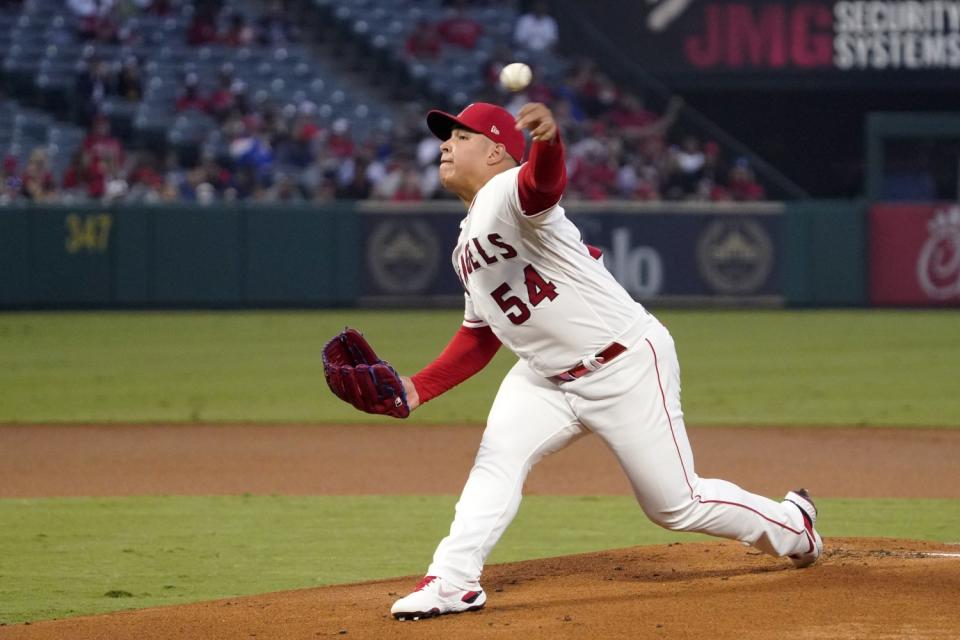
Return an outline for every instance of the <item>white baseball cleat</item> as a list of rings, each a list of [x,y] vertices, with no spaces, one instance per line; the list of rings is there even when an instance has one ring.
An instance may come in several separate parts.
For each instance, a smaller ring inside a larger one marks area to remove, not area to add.
[[[819,558],[823,549],[823,543],[821,535],[814,529],[817,517],[817,509],[809,493],[804,489],[797,489],[786,494],[785,501],[789,501],[799,508],[802,514],[809,547],[806,551],[788,556],[797,568],[803,568],[814,564]]]
[[[452,585],[437,576],[425,576],[410,594],[396,601],[391,608],[392,615],[399,621],[425,619],[447,614],[478,610],[484,607],[487,595],[481,590],[473,591],[461,589]]]

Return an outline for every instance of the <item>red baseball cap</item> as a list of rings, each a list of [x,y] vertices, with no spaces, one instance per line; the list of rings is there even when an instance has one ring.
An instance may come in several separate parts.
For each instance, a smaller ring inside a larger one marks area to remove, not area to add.
[[[435,136],[444,141],[449,140],[453,127],[458,126],[483,135],[496,143],[504,145],[507,152],[519,165],[522,161],[526,145],[523,133],[515,128],[515,118],[506,110],[494,104],[480,102],[470,104],[456,116],[437,110],[431,110],[427,115],[427,123],[430,130]]]

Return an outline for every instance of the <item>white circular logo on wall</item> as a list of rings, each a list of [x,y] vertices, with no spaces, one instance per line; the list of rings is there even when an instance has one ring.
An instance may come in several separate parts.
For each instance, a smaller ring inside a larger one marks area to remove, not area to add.
[[[436,234],[427,222],[406,220],[402,222],[392,221],[379,222],[370,235],[367,245],[367,264],[374,281],[383,292],[389,294],[419,293],[428,288],[438,271],[439,241]]]
[[[928,224],[928,236],[920,252],[917,264],[917,274],[921,288],[930,297],[936,300],[945,300],[960,296],[960,206],[955,206],[937,212]]]
[[[774,256],[774,245],[767,232],[761,224],[748,219],[728,219],[714,221],[706,227],[699,239],[696,250],[699,270],[709,285],[718,293],[730,295],[753,293],[765,283],[773,268]]]

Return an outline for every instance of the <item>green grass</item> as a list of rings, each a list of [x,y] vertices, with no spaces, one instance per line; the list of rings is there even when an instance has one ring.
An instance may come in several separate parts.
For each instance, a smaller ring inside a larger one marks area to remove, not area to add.
[[[319,353],[325,341],[346,324],[362,328],[380,351],[404,373],[413,373],[436,356],[459,325],[459,311],[420,311],[398,312],[349,310],[305,312],[141,313],[0,313],[0,422],[166,422],[189,421],[361,422],[378,421],[336,400],[323,383]],[[960,426],[960,394],[955,393],[960,371],[960,315],[951,311],[859,311],[672,311],[659,314],[676,338],[684,379],[684,402],[689,424],[771,424]],[[411,420],[423,423],[483,422],[500,379],[514,359],[503,350],[483,373],[416,412]]]
[[[422,573],[436,544],[447,531],[455,500],[451,497],[297,497],[239,496],[235,497],[144,497],[140,498],[0,500],[0,622],[12,623],[314,586]],[[705,540],[704,536],[668,532],[648,522],[630,497],[530,497],[525,499],[519,515],[489,560],[494,563],[645,544]],[[821,533],[829,536],[888,536],[948,541],[960,541],[960,500],[869,500],[821,499]]]
[[[266,422],[370,422],[377,419],[338,401],[324,383],[320,353],[325,341],[348,324],[361,327],[400,371],[411,372],[429,362],[460,324],[455,313],[379,313],[346,311],[330,312],[0,314],[0,422],[76,421],[91,422],[261,421]],[[459,391],[426,417],[431,422],[481,422],[498,379],[510,365],[504,355],[472,384]]]
[[[449,525],[454,497],[279,497],[275,496],[0,500],[0,622],[8,623],[420,573]],[[0,422],[185,422],[190,421],[377,422],[335,399],[324,384],[318,355],[324,342],[346,324],[359,327],[401,372],[412,373],[438,354],[460,322],[455,311],[392,312],[351,310],[314,312],[0,314]],[[684,404],[689,424],[771,424],[960,426],[960,316],[955,311],[672,311],[659,314],[676,338],[683,372]],[[702,537],[670,533],[649,523],[629,497],[529,497],[490,561],[499,562]],[[862,500],[820,499],[824,536],[880,536],[960,541],[960,500]],[[504,350],[484,373],[415,413],[411,421],[423,423],[483,422],[500,379],[514,359]]]

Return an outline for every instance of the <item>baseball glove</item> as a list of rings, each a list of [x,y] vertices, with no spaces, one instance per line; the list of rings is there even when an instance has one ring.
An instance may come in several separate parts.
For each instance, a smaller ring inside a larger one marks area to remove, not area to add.
[[[373,349],[359,331],[348,327],[325,345],[322,356],[326,381],[335,395],[358,409],[369,413],[389,415],[398,418],[406,418],[410,413],[404,386],[398,373],[389,363],[379,358]]]

